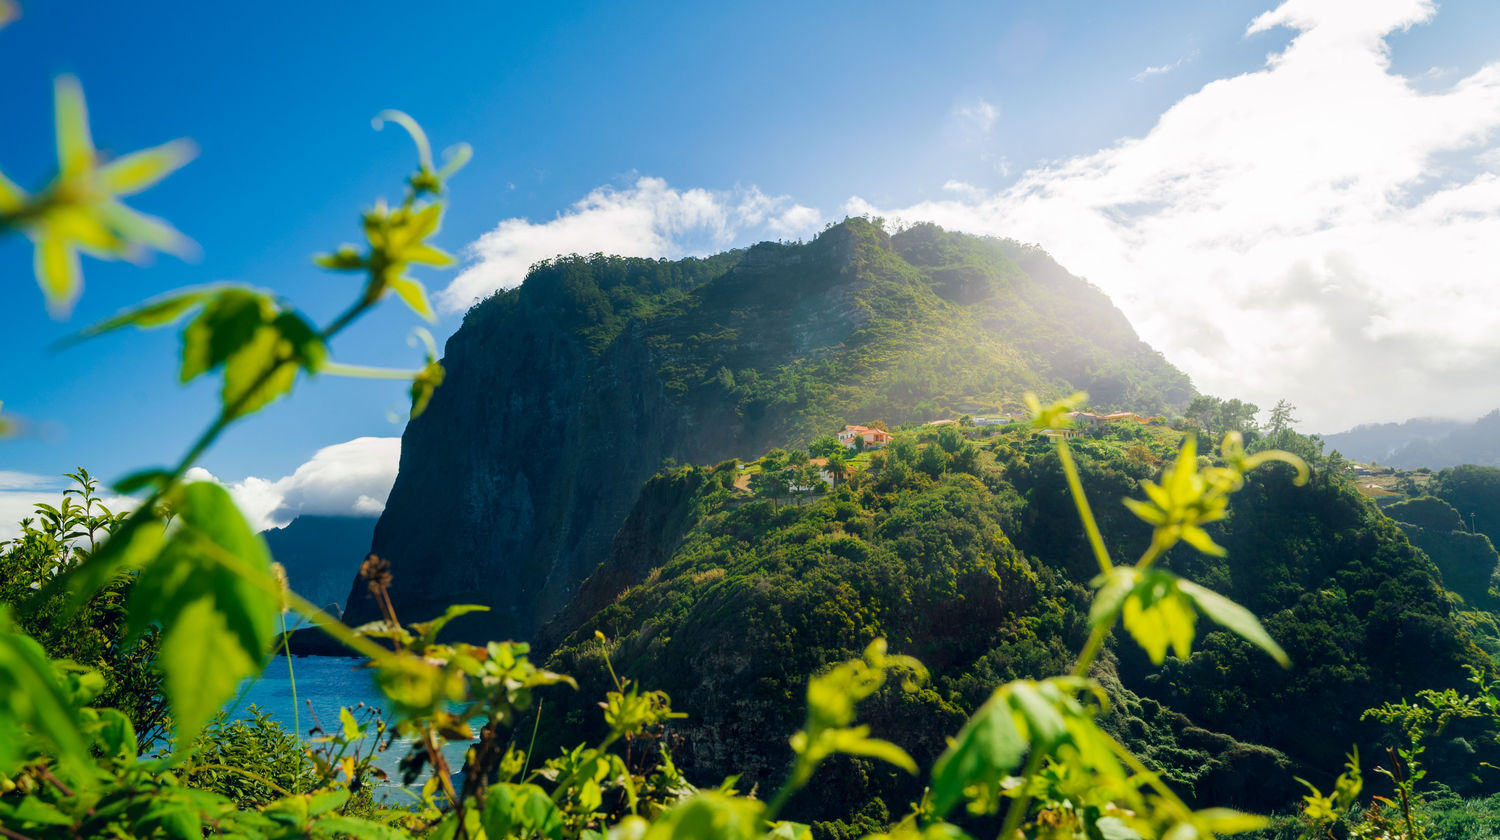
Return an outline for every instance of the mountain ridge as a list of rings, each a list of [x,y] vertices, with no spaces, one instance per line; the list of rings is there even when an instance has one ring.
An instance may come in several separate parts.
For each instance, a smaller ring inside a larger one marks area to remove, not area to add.
[[[1100,404],[1150,412],[1178,406],[1194,394],[1189,379],[1138,338],[1123,315],[1095,287],[1067,273],[1038,248],[1004,240],[979,239],[924,224],[892,235],[867,219],[850,219],[805,244],[767,243],[707,258],[675,261],[573,256],[540,263],[520,286],[474,306],[446,347],[446,383],[404,433],[400,472],[374,534],[374,552],[390,560],[397,579],[392,593],[399,613],[419,619],[437,613],[459,593],[493,611],[455,624],[460,634],[529,637],[567,602],[604,555],[644,483],[666,459],[710,464],[787,441],[801,444],[854,420],[917,421],[957,410],[980,412],[1018,411],[1025,390],[1049,396],[1093,388]],[[376,617],[355,583],[348,602],[355,621]]]

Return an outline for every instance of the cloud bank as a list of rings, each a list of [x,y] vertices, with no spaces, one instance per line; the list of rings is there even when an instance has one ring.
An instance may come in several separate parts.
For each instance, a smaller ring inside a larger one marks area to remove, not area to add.
[[[1201,390],[1269,405],[1283,396],[1299,406],[1307,428],[1331,431],[1364,422],[1428,415],[1476,416],[1500,404],[1500,147],[1500,64],[1491,64],[1435,92],[1391,71],[1387,36],[1431,19],[1436,7],[1425,0],[1362,2],[1291,0],[1251,21],[1246,37],[1283,26],[1297,31],[1289,45],[1257,71],[1212,82],[1167,110],[1146,136],[1026,172],[1010,187],[992,194],[953,188],[945,198],[904,207],[876,207],[856,196],[844,209],[1036,242],[1109,293],[1149,342],[1190,373]]]
[[[538,223],[522,218],[506,219],[467,248],[470,264],[437,296],[440,309],[458,313],[497,290],[519,286],[531,264],[559,255],[572,253],[674,258],[715,253],[753,239],[794,239],[811,234],[820,226],[822,215],[783,196],[767,196],[755,186],[725,191],[699,189],[677,190],[660,178],[642,177],[626,188],[599,187],[552,220]]]
[[[378,516],[382,512],[397,472],[400,453],[400,437],[362,437],[322,448],[290,475],[273,480],[252,476],[236,482],[224,482],[202,468],[193,468],[187,475],[191,480],[214,480],[226,486],[255,530],[284,526],[298,515]]]
[[[1283,26],[1296,32],[1288,45],[1255,71],[1211,82],[1166,110],[1149,132],[1089,154],[1036,166],[999,191],[951,180],[940,198],[907,206],[878,206],[856,195],[841,210],[1038,242],[1066,266],[1103,288],[1149,341],[1210,393],[1271,405],[1285,397],[1298,406],[1305,430],[1335,431],[1360,423],[1428,416],[1477,417],[1500,403],[1500,62],[1461,78],[1445,70],[1406,78],[1391,70],[1389,36],[1429,20],[1437,11],[1431,0],[1290,0],[1248,22],[1247,39]],[[438,297],[445,310],[459,311],[492,291],[517,285],[533,261],[568,252],[674,257],[711,252],[759,238],[790,238],[814,233],[824,221],[818,212],[786,197],[768,197],[754,187],[726,192],[674,189],[658,178],[641,178],[627,188],[600,187],[551,221],[505,220],[469,248],[470,266]],[[989,136],[1000,111],[982,100],[956,108],[949,118],[972,138]],[[981,160],[1000,154],[987,139],[977,144]]]

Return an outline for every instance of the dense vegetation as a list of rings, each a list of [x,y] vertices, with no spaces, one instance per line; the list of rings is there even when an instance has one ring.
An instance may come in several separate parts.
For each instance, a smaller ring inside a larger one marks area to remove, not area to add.
[[[967,840],[966,828],[1034,838],[1205,840],[1267,827],[1267,820],[1195,800],[1251,801],[1263,787],[1213,785],[1214,773],[1286,769],[1278,754],[1195,726],[1150,693],[1211,719],[1282,738],[1313,702],[1333,735],[1282,744],[1287,759],[1319,771],[1349,698],[1370,685],[1416,698],[1374,707],[1365,716],[1400,729],[1390,777],[1399,798],[1348,824],[1361,790],[1356,756],[1325,797],[1315,786],[1295,822],[1303,837],[1346,825],[1351,836],[1424,837],[1448,820],[1473,828],[1484,813],[1420,808],[1444,747],[1468,746],[1462,762],[1438,775],[1462,785],[1489,748],[1500,705],[1490,663],[1455,624],[1435,570],[1389,521],[1340,482],[1340,462],[1283,428],[1266,447],[1234,428],[1200,458],[1198,436],[1154,427],[1069,445],[1067,413],[1082,395],[1045,406],[1028,393],[1029,421],[992,438],[950,427],[901,434],[886,451],[850,458],[821,444],[833,492],[820,494],[812,462],[785,450],[758,464],[757,499],[744,499],[737,463],[672,472],[647,487],[663,508],[630,518],[637,538],[655,532],[662,563],[587,622],[623,635],[572,636],[556,656],[574,659],[603,712],[553,711],[546,736],[563,750],[518,746],[538,693],[575,680],[532,664],[527,644],[440,642],[450,621],[485,608],[455,604],[427,621],[401,620],[392,602],[392,563],[372,553],[359,572],[380,620],[349,628],[290,589],[225,489],[185,475],[223,431],[288,392],[303,375],[372,372],[327,363],[329,342],[387,296],[430,316],[424,288],[407,269],[452,260],[425,241],[439,229],[445,180],[468,156],[464,148],[436,169],[425,135],[406,114],[384,112],[415,139],[420,162],[399,205],[378,202],[362,219],[368,248],[342,247],[317,263],[358,277],[353,304],[321,329],[271,294],[235,285],[186,289],[120,314],[83,335],[184,321],[180,379],[221,376],[221,411],[175,466],[129,475],[115,489],[144,497],[124,516],[99,507],[89,476],[0,553],[0,832],[10,840],[93,837],[542,838],[549,840],[809,840],[814,834]],[[119,202],[186,162],[181,143],[109,161],[92,146],[80,86],[66,77],[57,82],[58,177],[33,194],[0,177],[0,232],[23,230],[37,245],[36,273],[55,313],[65,312],[81,289],[77,250],[115,259],[173,244],[176,233]],[[389,711],[342,709],[336,728],[289,734],[258,711],[231,721],[221,709],[240,681],[263,670],[289,611],[300,612],[367,662]],[[371,750],[394,745],[403,737],[402,781],[422,785],[411,808],[379,807],[370,798]],[[594,352],[612,330],[641,329],[661,299],[600,304],[574,330]],[[1252,612],[1214,589],[1227,590],[1283,622],[1289,650],[1317,663],[1331,641],[1348,647],[1317,679],[1263,668],[1292,662]],[[928,280],[944,300],[985,299],[988,280],[940,249]],[[668,694],[629,677],[655,659],[651,680],[673,685],[694,671],[708,727],[682,729]],[[419,369],[375,373],[410,381],[413,415],[421,415],[446,374],[432,347]],[[865,277],[900,288],[900,266],[862,248],[859,224],[828,240],[878,264]],[[1098,376],[1100,359],[1072,346],[1051,364]],[[695,775],[728,752],[738,772],[709,789]],[[1147,495],[1093,515],[1086,487],[1107,498],[1138,487]],[[1403,511],[1439,531],[1448,523],[1440,507],[1422,502]],[[1257,678],[1239,694],[1215,691],[1236,668]],[[1285,561],[1226,560],[1227,549],[1284,553]],[[1243,422],[1244,404],[1206,401],[1224,422]],[[1264,692],[1277,704],[1230,721]],[[459,773],[442,746],[468,743]],[[894,313],[856,309],[883,330]],[[1290,478],[1307,489],[1290,495],[1271,488]],[[787,816],[833,816],[814,829]],[[1070,504],[1085,535],[1060,523]],[[1134,642],[1109,648],[1116,625]],[[1452,689],[1466,669],[1475,693]],[[1161,680],[1158,666],[1195,681]],[[1218,628],[1198,638],[1200,615]]]
[[[609,653],[620,672],[664,688],[690,717],[674,727],[684,739],[677,763],[692,777],[714,778],[733,771],[764,786],[787,772],[782,743],[798,722],[797,687],[803,678],[879,636],[929,665],[933,679],[927,691],[884,697],[870,721],[921,760],[944,749],[932,733],[974,711],[996,683],[1058,671],[1086,636],[1087,584],[1096,573],[1092,549],[1078,527],[1056,448],[1018,423],[1002,430],[955,426],[909,430],[836,489],[786,505],[733,490],[734,466],[679,468],[657,478],[620,535],[630,545],[664,498],[677,504],[672,530],[652,529],[653,538],[670,546],[644,562],[635,550],[616,551],[595,575],[616,588],[591,593],[598,612],[582,621],[549,662],[583,681],[577,702],[543,715],[541,731],[555,740],[590,726],[587,698],[602,685],[597,629],[612,639]],[[1439,584],[1440,575],[1388,517],[1354,490],[1339,461],[1322,457],[1316,441],[1285,431],[1259,443],[1297,451],[1313,464],[1313,480],[1293,489],[1280,474],[1249,478],[1228,518],[1209,529],[1228,559],[1182,548],[1162,560],[1166,567],[1210,584],[1258,613],[1298,666],[1284,671],[1226,632],[1208,632],[1189,658],[1169,658],[1161,669],[1132,644],[1099,667],[1117,705],[1105,724],[1186,790],[1205,799],[1264,809],[1287,807],[1301,791],[1292,774],[1327,780],[1337,773],[1351,744],[1379,742],[1384,729],[1360,718],[1365,709],[1425,688],[1463,685],[1466,665],[1490,667]],[[1158,471],[1183,435],[1164,427],[1118,424],[1073,442],[1079,470],[1113,553],[1138,545],[1151,530],[1116,502]],[[858,822],[874,800],[893,810],[921,792],[902,775],[850,762],[803,804],[809,817]],[[1492,728],[1455,730],[1433,748],[1434,773],[1457,791],[1478,793],[1473,751],[1495,756]]]

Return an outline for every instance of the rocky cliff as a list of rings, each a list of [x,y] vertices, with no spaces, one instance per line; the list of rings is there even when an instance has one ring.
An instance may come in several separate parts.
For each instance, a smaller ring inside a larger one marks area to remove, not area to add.
[[[528,638],[569,600],[606,553],[644,482],[668,459],[709,464],[837,430],[845,423],[882,419],[890,423],[1017,410],[1024,390],[1053,394],[1084,388],[1096,394],[1096,404],[1150,413],[1184,402],[1192,393],[1188,379],[1142,341],[1100,291],[1066,272],[1036,247],[953,234],[927,224],[892,236],[868,221],[853,218],[805,244],[765,244],[713,257],[673,262],[600,257],[561,258],[537,266],[518,289],[500,293],[473,308],[445,349],[446,380],[426,412],[404,432],[399,475],[375,532],[373,549],[393,565],[395,606],[403,617],[426,619],[453,602],[482,603],[493,609],[454,626],[461,635]],[[375,617],[374,607],[356,584],[347,605],[352,623]]]

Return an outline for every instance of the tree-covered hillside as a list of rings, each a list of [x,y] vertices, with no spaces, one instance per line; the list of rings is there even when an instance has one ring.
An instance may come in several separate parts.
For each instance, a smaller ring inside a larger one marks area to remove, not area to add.
[[[642,485],[667,460],[709,464],[787,443],[802,446],[851,420],[924,421],[951,413],[1000,414],[1019,411],[1024,391],[1055,397],[1086,386],[1096,392],[1096,406],[1153,412],[1184,404],[1193,394],[1188,379],[1138,338],[1124,317],[1095,287],[1070,275],[1037,248],[917,226],[892,236],[869,219],[850,219],[805,244],[762,243],[746,250],[676,262],[599,256],[562,258],[537,265],[522,285],[475,306],[446,347],[446,378],[427,410],[405,430],[400,472],[375,534],[373,551],[392,562],[396,607],[417,615],[437,613],[459,593],[494,609],[458,620],[461,633],[526,637],[567,603],[609,547]],[[375,618],[374,606],[357,591],[350,605],[355,622]]]
[[[774,783],[787,769],[786,739],[800,720],[799,694],[808,676],[879,636],[930,665],[933,681],[919,692],[887,691],[871,709],[871,725],[924,762],[944,748],[939,737],[1007,679],[1059,672],[1086,636],[1087,591],[1096,568],[1050,443],[1018,425],[1001,430],[953,426],[904,431],[834,490],[785,498],[752,498],[736,486],[736,464],[680,468],[654,478],[577,605],[556,620],[543,638],[560,643],[550,662],[581,680],[577,703],[542,715],[543,739],[596,726],[588,702],[608,680],[595,630],[604,633],[617,671],[665,691],[689,717],[676,726],[678,763],[703,780],[742,771],[744,785]],[[1192,657],[1154,668],[1134,644],[1123,644],[1097,668],[1117,706],[1108,726],[1182,788],[1210,801],[1263,809],[1287,806],[1299,792],[1292,773],[1323,781],[1335,774],[1352,744],[1376,744],[1384,730],[1359,718],[1365,709],[1428,687],[1462,684],[1465,664],[1493,667],[1461,625],[1431,563],[1373,503],[1361,497],[1311,440],[1283,431],[1274,442],[1312,461],[1315,478],[1305,487],[1291,487],[1288,470],[1252,478],[1211,535],[1229,551],[1226,561],[1178,549],[1162,562],[1252,608],[1294,660],[1288,671],[1232,635],[1207,625]],[[1075,440],[1072,447],[1107,541],[1117,557],[1149,540],[1149,529],[1118,503],[1174,453],[1181,434],[1163,427],[1125,424]],[[921,792],[912,779],[884,767],[844,758],[820,779],[819,796],[798,803],[803,818],[852,820],[887,807],[894,813]],[[1433,745],[1434,762],[1458,790],[1472,788],[1474,764],[1453,762],[1455,752],[1493,747],[1488,732],[1463,730],[1463,738]],[[648,556],[635,550],[646,534],[662,548]]]

